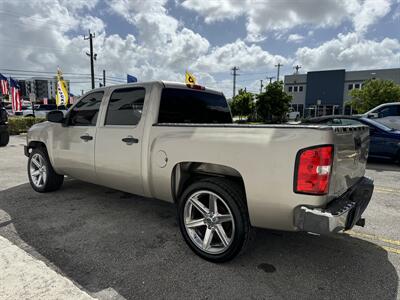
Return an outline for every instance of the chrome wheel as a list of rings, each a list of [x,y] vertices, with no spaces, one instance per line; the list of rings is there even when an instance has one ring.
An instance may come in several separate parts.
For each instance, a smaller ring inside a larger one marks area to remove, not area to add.
[[[30,161],[30,176],[32,181],[35,186],[39,188],[43,187],[46,181],[47,177],[47,170],[45,162],[45,160],[40,154],[36,153],[32,156],[32,157]]]
[[[233,215],[229,207],[223,199],[213,192],[204,190],[193,193],[185,203],[184,212],[184,222],[187,233],[194,244],[202,251],[212,254],[219,254],[227,250],[231,244],[235,233],[235,225]]]

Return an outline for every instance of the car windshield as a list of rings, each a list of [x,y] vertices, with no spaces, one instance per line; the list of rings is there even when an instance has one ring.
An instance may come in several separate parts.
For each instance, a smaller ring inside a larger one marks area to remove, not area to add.
[[[395,129],[389,127],[377,121],[371,119],[367,119],[363,118],[362,119],[365,123],[369,125],[370,123],[373,127],[374,126],[382,130],[387,131],[394,131]]]

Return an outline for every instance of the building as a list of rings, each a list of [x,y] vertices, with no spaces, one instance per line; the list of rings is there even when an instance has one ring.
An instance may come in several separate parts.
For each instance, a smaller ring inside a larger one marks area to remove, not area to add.
[[[392,69],[383,69],[356,71],[347,71],[343,69],[337,70],[315,71],[304,74],[285,75],[284,80],[284,90],[293,96],[292,106],[295,111],[299,111],[302,116],[317,116],[337,114],[351,114],[351,107],[346,106],[346,102],[351,100],[350,93],[353,89],[361,89],[365,81],[372,79],[380,79],[391,80],[400,85],[400,68],[394,68]]]
[[[55,77],[50,78],[44,77],[33,77],[21,81],[25,83],[25,92],[24,99],[27,98],[28,100],[31,93],[35,94],[36,100],[37,102],[41,102],[44,98],[51,99],[55,99],[57,91],[57,78]],[[70,80],[65,80],[67,85],[68,91],[70,87]]]

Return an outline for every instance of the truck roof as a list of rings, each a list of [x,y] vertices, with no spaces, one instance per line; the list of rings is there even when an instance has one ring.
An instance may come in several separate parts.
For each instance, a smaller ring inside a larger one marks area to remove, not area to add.
[[[126,87],[138,85],[149,84],[160,84],[167,88],[189,89],[193,89],[190,87],[191,86],[184,83],[179,82],[169,81],[159,80],[161,81],[148,81],[142,82],[128,83],[113,85],[108,85],[110,86],[96,88],[90,91],[90,92],[95,91],[102,91],[110,87],[114,87],[112,88],[119,87]],[[220,91],[203,86],[201,86],[205,88],[205,91],[216,94],[222,95],[224,94]],[[198,85],[196,86],[200,86],[202,85]]]

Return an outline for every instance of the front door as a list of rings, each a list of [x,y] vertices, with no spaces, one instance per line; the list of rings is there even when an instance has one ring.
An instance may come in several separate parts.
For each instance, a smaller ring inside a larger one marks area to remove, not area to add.
[[[112,91],[107,105],[107,109],[97,130],[96,136],[95,155],[95,159],[96,173],[100,184],[120,190],[140,195],[143,194],[143,187],[141,169],[141,155],[143,128],[144,119],[141,122],[141,118],[146,91],[143,87],[131,87],[129,88],[119,88]]]
[[[100,104],[104,94],[103,90],[88,94],[83,98],[72,108],[67,117],[66,124],[55,129],[53,135],[53,154],[54,164],[60,173],[69,175],[75,178],[90,182],[96,182],[96,176],[94,166],[94,150],[96,134],[96,124],[99,112]]]

